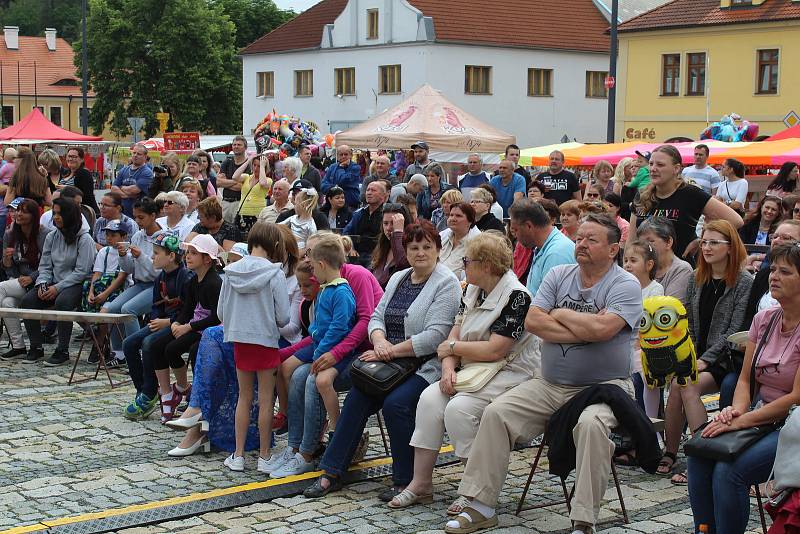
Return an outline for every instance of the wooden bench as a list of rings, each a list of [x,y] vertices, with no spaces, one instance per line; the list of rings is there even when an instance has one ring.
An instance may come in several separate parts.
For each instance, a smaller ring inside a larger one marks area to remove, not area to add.
[[[95,313],[72,311],[44,310],[9,308],[0,308],[0,318],[10,317],[25,320],[65,322],[66,321],[82,324],[106,324],[112,328],[116,328],[121,337],[125,338],[119,326],[132,316],[125,314]],[[117,382],[113,381],[110,371],[106,364],[104,352],[100,346],[93,328],[88,328],[93,344],[99,355],[98,365],[94,376],[76,380],[74,378],[80,355],[75,360],[68,384],[79,383],[97,379],[101,369],[105,370],[111,388],[128,383],[129,379]]]

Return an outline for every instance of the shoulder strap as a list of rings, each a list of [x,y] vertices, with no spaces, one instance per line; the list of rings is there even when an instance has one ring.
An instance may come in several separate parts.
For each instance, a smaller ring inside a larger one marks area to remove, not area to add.
[[[775,313],[769,322],[754,352],[750,375],[750,404],[753,405],[756,392],[756,368],[767,339],[771,332],[780,314],[779,313]]]

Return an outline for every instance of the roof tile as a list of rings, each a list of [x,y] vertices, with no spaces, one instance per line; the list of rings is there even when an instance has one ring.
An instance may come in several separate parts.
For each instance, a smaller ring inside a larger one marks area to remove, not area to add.
[[[483,43],[487,45],[606,52],[609,47],[609,39],[606,33],[608,22],[591,0],[497,0],[488,8],[485,0],[407,0],[425,15],[433,18],[437,42]],[[314,48],[320,47],[323,26],[334,22],[347,4],[347,0],[324,0],[262,37],[241,51],[242,55]]]
[[[763,4],[756,6],[739,6],[721,9],[719,0],[674,0],[619,25],[619,32],[634,31],[641,31],[682,27],[695,27],[730,24],[767,22],[800,19],[800,2],[789,0],[766,0]]]

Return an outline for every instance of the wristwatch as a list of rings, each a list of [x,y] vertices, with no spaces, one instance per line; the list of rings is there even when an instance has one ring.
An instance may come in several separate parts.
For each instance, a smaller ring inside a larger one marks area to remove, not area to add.
[[[457,341],[453,340],[449,342],[450,354],[453,355],[454,353],[454,347]]]

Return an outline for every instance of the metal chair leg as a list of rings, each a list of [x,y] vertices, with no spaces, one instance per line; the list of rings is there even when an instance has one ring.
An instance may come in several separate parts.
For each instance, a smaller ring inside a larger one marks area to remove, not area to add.
[[[384,426],[382,415],[379,410],[376,415],[377,420],[382,440],[385,451],[387,457],[391,456],[389,444],[386,436],[386,432]]]
[[[758,508],[763,534],[767,534],[767,527],[766,522],[762,500],[762,497],[760,492],[759,483],[754,485]]]

